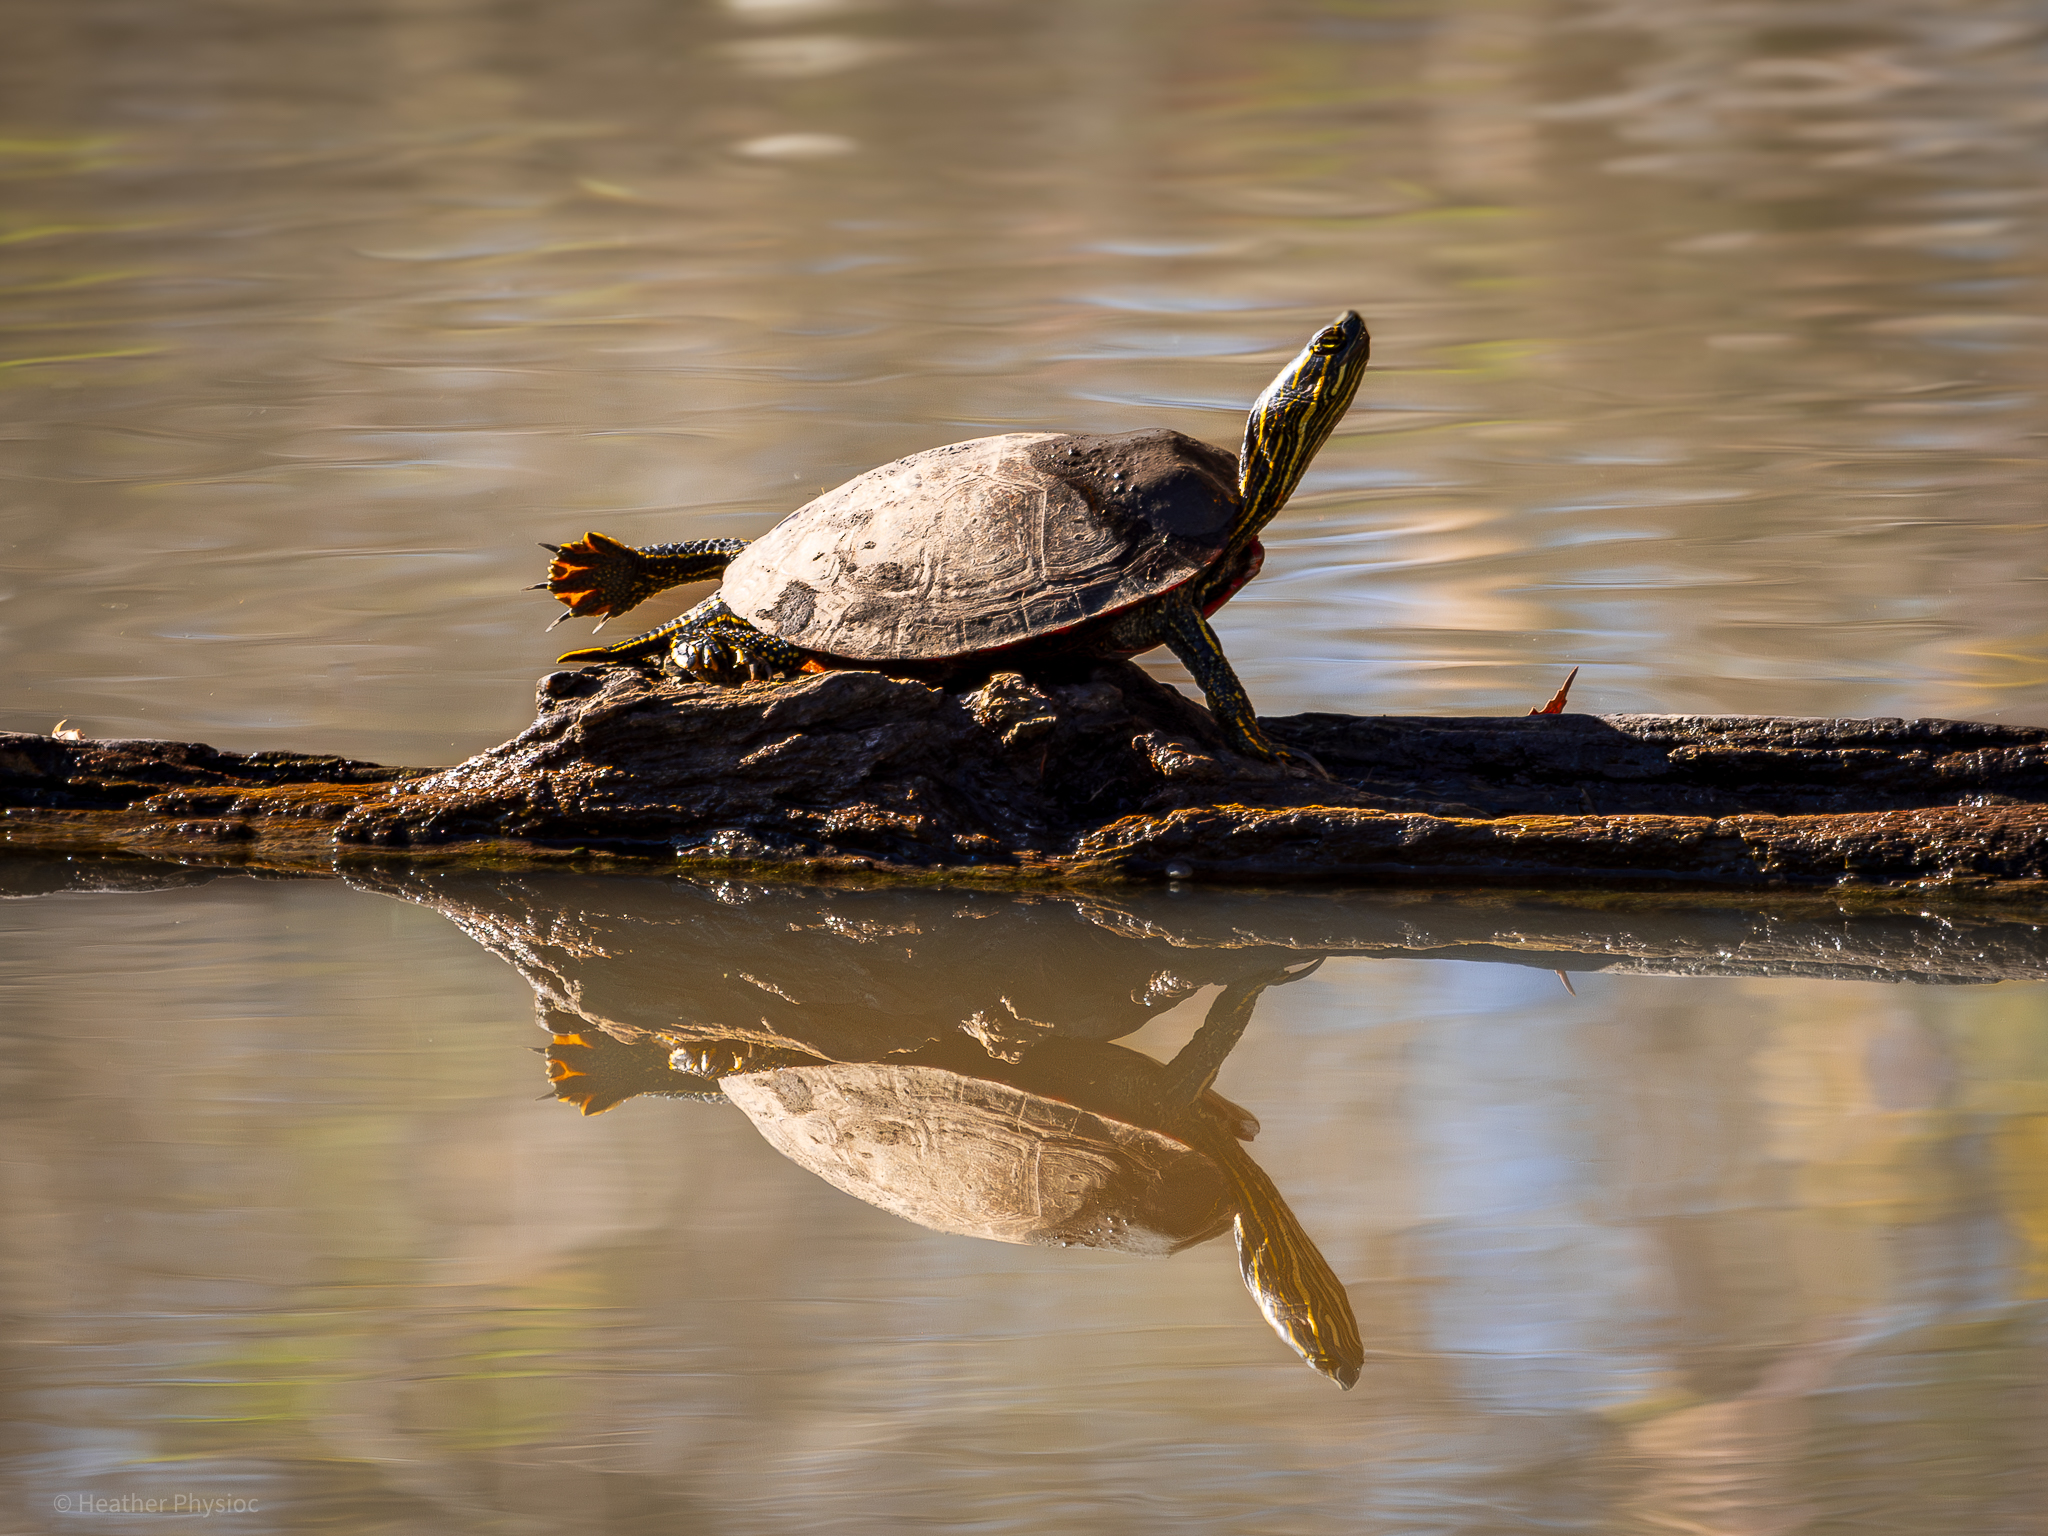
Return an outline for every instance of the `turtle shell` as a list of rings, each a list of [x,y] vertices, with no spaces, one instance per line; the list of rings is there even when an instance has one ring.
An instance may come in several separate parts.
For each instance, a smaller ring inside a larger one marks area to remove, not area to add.
[[[1222,1173],[1211,1159],[1171,1136],[1001,1082],[929,1065],[831,1063],[724,1077],[719,1087],[779,1152],[850,1195],[925,1227],[949,1233],[1038,1246],[1086,1246],[1162,1256],[1218,1235],[1229,1227],[1237,1205]]]
[[[1006,648],[1104,618],[1168,592],[1210,567],[1224,554],[1240,505],[1236,455],[1176,432],[1156,429],[1121,435],[1007,434],[927,450],[862,474],[795,511],[735,558],[723,576],[722,597],[736,614],[761,629],[806,650],[858,660],[935,660]]]

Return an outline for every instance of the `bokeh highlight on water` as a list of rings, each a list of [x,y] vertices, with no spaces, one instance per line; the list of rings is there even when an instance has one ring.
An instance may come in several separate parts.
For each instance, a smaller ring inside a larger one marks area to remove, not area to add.
[[[820,489],[902,453],[989,431],[1170,426],[1233,445],[1249,399],[1314,325],[1355,304],[1376,332],[1375,370],[1217,629],[1263,711],[1521,713],[1579,664],[1575,708],[2048,719],[2040,417],[2048,60],[2037,6],[1783,0],[1128,0],[318,1],[0,0],[0,724],[444,763],[517,731],[556,651],[536,543],[597,528],[634,541],[755,534]],[[224,1530],[613,1531],[1426,1532],[2042,1530],[2048,1029],[2043,986],[1575,973],[1447,960],[1342,957],[1266,998],[1219,1086],[1265,1121],[1257,1153],[1349,1286],[1374,1356],[1349,1397],[1302,1370],[1248,1307],[1225,1243],[1156,1263],[943,1238],[850,1201],[776,1156],[731,1109],[639,1099],[593,1119],[545,1102],[528,984],[484,948],[512,931],[333,882],[227,880],[148,893],[62,893],[0,906],[8,1085],[1,1529],[134,1530],[136,1516],[55,1516],[59,1493],[256,1497]],[[585,891],[559,900],[550,943],[642,909]],[[825,905],[794,946],[888,941]],[[1194,1017],[1179,1010],[1125,1042],[1169,1057]],[[1229,926],[1229,897],[1179,896]]]

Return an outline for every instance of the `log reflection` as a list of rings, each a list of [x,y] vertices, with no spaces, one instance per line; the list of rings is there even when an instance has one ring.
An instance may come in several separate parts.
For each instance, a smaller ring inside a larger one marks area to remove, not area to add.
[[[1970,929],[1940,920],[1640,907],[1608,912],[1533,903],[1253,894],[1186,901],[1167,896],[1026,895],[924,888],[826,888],[557,875],[416,872],[356,877],[357,883],[434,908],[519,971],[536,995],[553,1098],[595,1115],[639,1094],[728,1102],[781,1154],[852,1196],[933,1230],[1008,1242],[1164,1256],[1233,1231],[1245,1283],[1276,1330],[1310,1365],[1348,1387],[1365,1355],[1344,1288],[1271,1179],[1245,1149],[1259,1121],[1214,1086],[1267,989],[1305,974],[1330,955],[1466,958],[1550,968],[1957,981],[2041,975],[2043,937],[2033,924],[1987,922]],[[1206,1008],[1191,1039],[1167,1061],[1119,1042],[1184,1003]]]

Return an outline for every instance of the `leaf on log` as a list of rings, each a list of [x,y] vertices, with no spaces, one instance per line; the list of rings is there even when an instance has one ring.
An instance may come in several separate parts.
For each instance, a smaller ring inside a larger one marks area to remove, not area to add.
[[[1539,708],[1530,710],[1528,714],[1532,716],[1558,715],[1564,712],[1569,690],[1580,669],[1575,666],[1568,675],[1563,684],[1546,704]]]

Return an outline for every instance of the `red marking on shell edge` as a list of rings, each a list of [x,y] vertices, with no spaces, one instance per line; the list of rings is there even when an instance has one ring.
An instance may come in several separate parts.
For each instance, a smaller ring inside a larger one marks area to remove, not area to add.
[[[1265,553],[1261,542],[1254,539],[1249,547],[1245,569],[1240,577],[1219,596],[1202,609],[1204,619],[1211,617],[1232,597],[1259,574],[1262,569]]]

